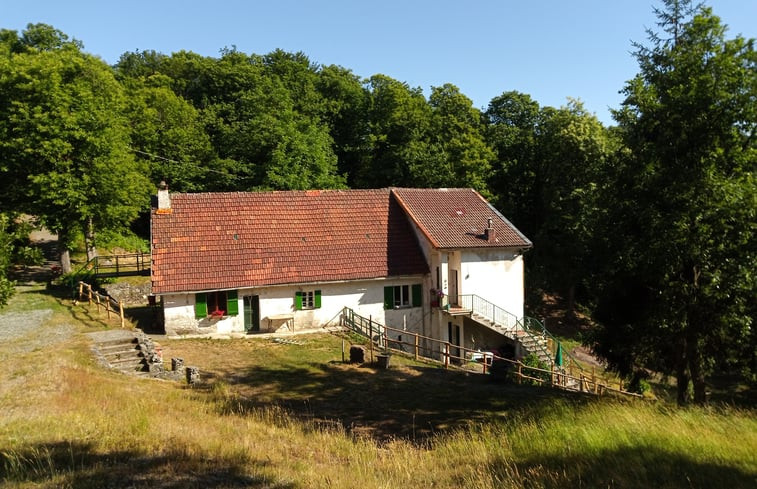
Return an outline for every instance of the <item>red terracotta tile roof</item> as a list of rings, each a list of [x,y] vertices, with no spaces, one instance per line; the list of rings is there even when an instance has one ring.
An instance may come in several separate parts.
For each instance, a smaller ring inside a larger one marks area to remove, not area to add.
[[[152,291],[157,294],[297,283],[306,283],[386,277],[428,273],[428,267],[406,216],[388,189],[370,190],[171,194],[171,212],[152,211]]]
[[[440,249],[461,248],[500,247],[530,248],[533,244],[478,193],[472,189],[418,189],[396,188],[392,190],[403,208],[435,247]],[[491,242],[487,241],[484,232],[490,217],[497,237]]]

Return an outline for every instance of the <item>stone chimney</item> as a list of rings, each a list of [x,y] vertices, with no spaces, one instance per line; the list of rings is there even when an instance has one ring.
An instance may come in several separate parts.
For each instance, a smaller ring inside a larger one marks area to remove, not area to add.
[[[487,227],[485,230],[484,235],[485,239],[490,243],[496,241],[496,231],[493,227],[493,220],[492,218],[488,218]]]
[[[167,184],[162,180],[159,185],[158,194],[158,203],[157,214],[166,214],[171,213],[171,206],[170,197]]]

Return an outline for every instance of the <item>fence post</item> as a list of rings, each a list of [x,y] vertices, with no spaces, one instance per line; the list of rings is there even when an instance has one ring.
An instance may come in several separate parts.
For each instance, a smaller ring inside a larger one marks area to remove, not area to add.
[[[419,352],[419,337],[418,333],[415,333],[415,336],[414,341],[415,345],[414,356],[416,361],[418,360]]]
[[[78,293],[78,300],[80,300],[82,299],[83,291],[83,283],[81,282],[79,282]]]
[[[522,364],[519,360],[518,364],[517,375],[517,383],[520,384],[522,383]]]
[[[449,365],[450,345],[449,341],[448,343],[447,341],[445,344],[445,359],[444,366],[445,364],[445,369],[448,369]]]
[[[121,323],[121,328],[124,328],[125,326],[125,320],[123,304],[120,300],[119,303],[119,311]]]
[[[92,303],[92,289],[90,285],[88,284],[87,283],[88,295],[88,302],[90,306]],[[99,312],[99,301],[98,303],[98,314]]]
[[[371,363],[373,363],[373,332],[372,321],[369,316],[369,339],[370,355]]]
[[[110,298],[106,296],[105,299],[105,305],[107,318],[109,321],[110,315]]]
[[[97,305],[98,316],[100,313],[100,302],[99,295],[97,294],[95,294],[95,301]],[[90,288],[90,293],[91,291],[91,286]]]

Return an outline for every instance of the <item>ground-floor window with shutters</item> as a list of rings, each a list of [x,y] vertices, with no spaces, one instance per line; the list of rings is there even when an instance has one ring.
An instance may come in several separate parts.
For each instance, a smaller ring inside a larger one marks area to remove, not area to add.
[[[238,315],[238,298],[236,289],[228,291],[216,291],[204,293],[199,293],[195,295],[195,317],[199,319],[207,317],[218,317]]]
[[[295,310],[313,309],[317,309],[321,307],[321,290],[312,290],[310,291],[297,291],[295,294]]]
[[[394,309],[414,307],[420,307],[422,304],[422,288],[421,284],[414,284],[410,285],[384,286],[384,309]]]

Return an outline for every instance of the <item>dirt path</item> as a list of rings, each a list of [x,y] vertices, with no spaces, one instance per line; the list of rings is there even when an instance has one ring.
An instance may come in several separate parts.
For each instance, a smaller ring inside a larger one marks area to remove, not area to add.
[[[37,266],[18,266],[13,269],[10,274],[11,278],[21,285],[29,285],[41,283],[47,283],[55,277],[60,271],[60,265],[58,253],[58,237],[44,228],[30,232],[30,240],[32,244],[42,250],[45,260],[44,264]]]

